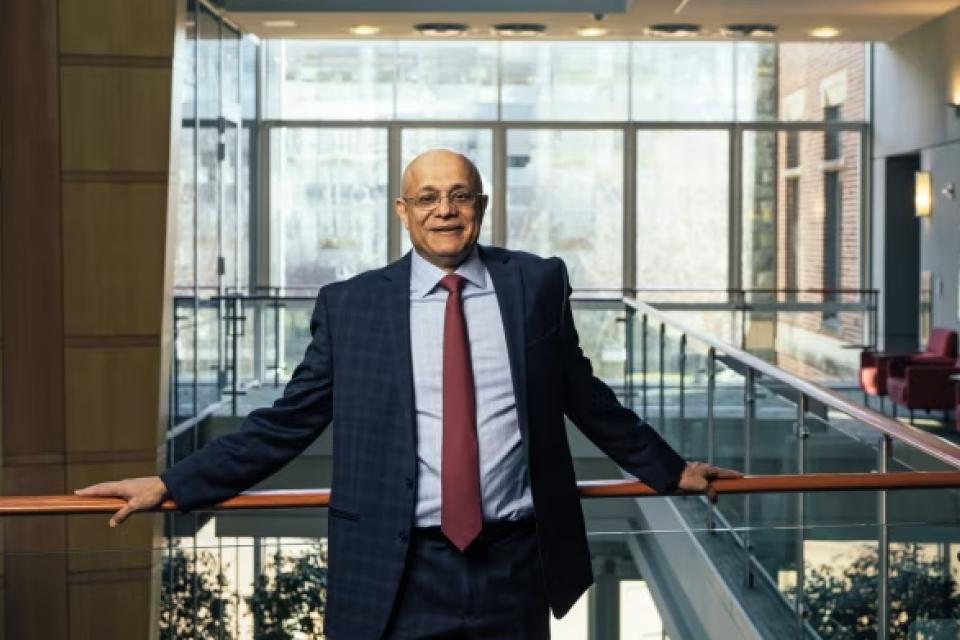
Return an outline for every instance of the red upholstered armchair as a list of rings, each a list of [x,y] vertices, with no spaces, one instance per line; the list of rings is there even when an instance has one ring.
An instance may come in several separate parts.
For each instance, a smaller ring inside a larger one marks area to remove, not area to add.
[[[910,412],[911,422],[915,408],[928,411],[939,410],[945,413],[956,408],[957,396],[956,384],[951,377],[960,373],[960,359],[950,365],[937,365],[928,363],[913,364],[902,361],[891,362],[888,368],[887,390],[896,411],[897,406],[906,407]]]
[[[923,352],[902,354],[884,353],[865,351],[861,352],[859,379],[860,386],[865,395],[870,395],[883,397],[888,394],[887,383],[889,363],[896,362],[924,365],[928,364],[950,366],[957,355],[957,332],[944,328],[934,328],[931,332],[926,348]]]

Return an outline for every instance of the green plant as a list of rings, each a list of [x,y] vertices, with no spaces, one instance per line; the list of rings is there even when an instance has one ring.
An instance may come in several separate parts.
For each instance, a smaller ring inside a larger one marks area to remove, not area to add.
[[[876,548],[866,548],[856,560],[841,571],[827,565],[808,571],[805,581],[804,594],[811,614],[810,623],[822,638],[860,640],[876,638],[879,562]],[[960,596],[957,592],[957,583],[941,560],[927,560],[920,556],[920,544],[913,543],[891,548],[889,563],[889,638],[906,640],[914,638],[909,632],[917,630],[916,625],[936,620],[954,620],[960,613]]]
[[[282,548],[273,555],[272,561],[256,579],[253,594],[247,599],[254,616],[255,635],[258,640],[322,639],[322,623],[326,595],[327,575],[326,548],[320,544],[316,544],[297,555],[284,554]]]
[[[226,580],[220,564],[212,553],[200,550],[195,556],[184,551],[175,540],[168,552],[163,556],[161,584],[161,604],[159,620],[161,640],[176,640],[182,638],[215,639],[227,637],[230,620],[230,598],[223,595]]]

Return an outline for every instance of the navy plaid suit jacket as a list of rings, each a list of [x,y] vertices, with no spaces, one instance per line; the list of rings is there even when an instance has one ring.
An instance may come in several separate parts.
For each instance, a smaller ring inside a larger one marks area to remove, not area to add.
[[[330,639],[375,640],[384,632],[403,571],[415,509],[417,469],[415,411],[409,333],[410,254],[393,264],[320,289],[311,322],[312,340],[279,401],[251,413],[237,432],[218,438],[161,475],[179,509],[188,510],[220,502],[259,482],[293,459],[333,421],[333,474],[329,523],[329,565],[325,633]],[[480,254],[493,280],[503,318],[523,444],[527,457],[546,592],[554,616],[563,616],[593,581],[583,519],[565,427],[564,414],[622,468],[663,493],[676,487],[685,462],[647,424],[619,404],[611,390],[595,376],[580,348],[569,303],[570,288],[562,260],[483,246]]]

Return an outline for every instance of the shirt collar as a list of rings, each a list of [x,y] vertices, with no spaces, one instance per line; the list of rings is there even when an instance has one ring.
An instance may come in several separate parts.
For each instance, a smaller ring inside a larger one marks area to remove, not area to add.
[[[421,256],[415,249],[411,249],[411,275],[410,290],[413,297],[424,297],[432,293],[438,285],[440,281],[447,273]],[[469,284],[481,289],[486,288],[486,273],[476,245],[466,259],[456,268],[455,273],[462,276]]]

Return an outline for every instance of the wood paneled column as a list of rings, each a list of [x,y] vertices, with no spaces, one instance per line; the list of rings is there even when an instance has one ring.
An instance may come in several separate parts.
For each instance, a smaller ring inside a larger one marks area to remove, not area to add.
[[[0,454],[3,494],[65,493],[98,480],[157,473],[163,464],[169,342],[169,280],[173,215],[167,210],[177,202],[172,130],[179,130],[175,96],[175,43],[182,28],[181,1],[165,0],[0,0],[0,324],[2,328],[2,407]],[[3,628],[6,638],[146,638],[156,633],[158,518],[137,517],[119,530],[109,530],[103,517],[11,519],[3,522]]]

